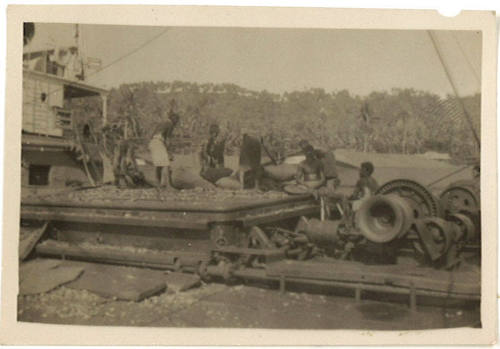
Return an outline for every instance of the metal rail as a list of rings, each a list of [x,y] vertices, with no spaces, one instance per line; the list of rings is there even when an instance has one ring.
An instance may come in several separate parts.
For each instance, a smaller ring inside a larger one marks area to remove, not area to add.
[[[216,265],[209,265],[213,251],[219,253],[224,250],[214,250],[210,253],[200,253],[165,251],[157,251],[129,252],[106,248],[87,248],[56,242],[43,243],[37,247],[37,254],[51,256],[61,256],[65,258],[85,260],[89,261],[124,265],[137,266],[186,272],[191,273],[198,273],[221,280],[235,279],[258,282],[278,284],[281,292],[286,292],[287,285],[303,285],[321,287],[325,287],[330,290],[347,289],[353,290],[354,295],[358,301],[362,298],[362,293],[367,291],[395,295],[408,295],[409,305],[414,310],[417,305],[417,296],[442,299],[443,298],[467,301],[479,301],[481,297],[480,293],[475,293],[435,290],[427,289],[415,281],[406,286],[383,284],[374,284],[369,282],[328,279],[316,279],[312,276],[270,275],[265,265],[259,268],[237,268],[228,272],[229,269]],[[279,257],[278,252],[272,253],[264,251],[254,250],[256,254],[271,255],[270,266],[274,265],[272,260]],[[243,249],[247,254],[251,254],[250,249]],[[232,250],[228,249],[230,253],[237,252]]]

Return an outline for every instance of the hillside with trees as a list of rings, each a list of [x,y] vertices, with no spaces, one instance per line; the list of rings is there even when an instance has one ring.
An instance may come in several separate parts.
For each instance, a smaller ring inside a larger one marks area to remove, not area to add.
[[[140,142],[147,143],[154,124],[163,118],[172,107],[181,115],[180,127],[175,131],[177,151],[187,152],[196,150],[206,137],[209,124],[216,122],[232,137],[226,149],[229,155],[238,150],[239,132],[242,127],[251,129],[260,134],[271,148],[279,152],[295,150],[298,139],[305,138],[315,145],[327,148],[345,148],[368,152],[398,153],[413,154],[433,151],[449,153],[457,163],[478,155],[478,148],[470,127],[457,98],[450,96],[444,98],[427,92],[410,89],[394,89],[390,91],[374,92],[366,96],[353,96],[347,90],[328,92],[320,88],[276,94],[265,91],[252,91],[233,84],[203,84],[176,81],[172,82],[148,82],[125,84],[110,91],[108,113],[109,123],[127,124],[129,134]],[[101,110],[99,102],[86,99],[76,102],[72,107],[76,109],[77,120],[88,119],[99,130]],[[480,137],[480,94],[462,98],[462,103],[470,116],[474,128]]]

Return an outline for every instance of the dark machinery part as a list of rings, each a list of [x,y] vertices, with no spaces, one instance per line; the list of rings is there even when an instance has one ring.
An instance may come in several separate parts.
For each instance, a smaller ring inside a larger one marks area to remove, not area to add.
[[[467,237],[465,241],[480,240],[481,230],[481,221],[480,192],[479,183],[474,180],[463,180],[452,183],[452,184],[440,194],[440,201],[446,219],[453,221],[460,225],[473,236]],[[474,229],[467,227],[472,222]],[[459,215],[457,219],[457,214]]]
[[[409,230],[414,221],[414,212],[415,208],[412,201],[392,193],[387,195],[380,195],[374,196],[365,201],[355,215],[355,224],[357,228],[366,239],[372,242],[379,243],[386,243],[398,238],[403,237]]]
[[[227,246],[240,246],[242,242],[242,234],[238,228],[230,224],[215,224],[211,227],[210,234],[210,238],[215,248],[219,248]]]
[[[332,244],[336,243],[339,239],[338,228],[342,222],[339,220],[334,221],[330,220],[322,221],[313,218],[308,220],[304,217],[301,217],[297,226],[294,232],[305,234],[310,242],[314,243],[319,245]]]
[[[426,218],[418,221],[416,225],[419,235],[420,241],[415,243],[416,249],[423,249],[425,254],[430,260],[430,264],[436,268],[452,269],[462,260],[461,255],[468,243],[470,238],[475,239],[474,233],[475,229],[474,225],[468,217],[464,215],[459,215],[447,220],[439,218]]]
[[[302,234],[309,241],[308,248],[312,245],[317,247],[310,256],[320,255],[324,255],[336,258],[337,259],[348,259],[354,245],[353,241],[357,241],[362,238],[362,237],[351,230],[349,225],[343,220],[326,220],[322,221],[315,218],[307,219],[302,216],[294,232]]]
[[[263,231],[259,227],[255,226],[250,229],[248,237],[248,247],[253,248],[275,248],[275,246],[269,239],[264,231]]]
[[[453,183],[441,193],[440,198],[441,204],[446,214],[459,213],[465,212],[474,213],[480,211],[480,192],[476,182],[471,180],[469,181],[461,181]]]
[[[462,204],[459,209],[442,214],[441,204],[431,192],[417,182],[404,179],[389,181],[379,189],[376,195],[367,199],[355,213],[353,221],[345,218],[334,221],[321,221],[317,219],[300,219],[295,232],[303,234],[309,242],[321,248],[325,255],[339,259],[349,258],[376,264],[396,263],[398,257],[412,252],[417,260],[435,268],[450,268],[459,261],[459,254],[471,247],[469,242],[477,242],[479,228],[478,219],[478,206],[473,205],[479,203],[477,193],[472,186],[453,186],[445,195],[446,199],[453,198]],[[290,241],[288,236],[285,241]],[[365,258],[369,254],[371,258]]]
[[[441,218],[435,217],[424,218],[415,222],[420,239],[420,244],[415,243],[415,248],[420,251],[422,247],[427,255],[428,255],[432,262],[434,262],[446,255],[456,238],[455,229],[454,224]]]
[[[295,232],[304,234],[310,242],[324,250],[328,256],[345,259],[352,251],[359,250],[357,247],[369,248],[374,254],[381,253],[394,255],[392,259],[385,256],[381,260],[394,260],[399,249],[406,243],[412,241],[405,239],[412,230],[416,220],[426,217],[432,218],[440,213],[439,201],[424,187],[414,181],[401,179],[388,182],[379,189],[376,195],[366,200],[354,216],[354,227],[350,218],[333,221],[322,221],[315,219],[300,219]],[[439,246],[431,245],[433,256],[440,254]],[[448,237],[448,229],[443,227],[444,231],[440,236]],[[433,223],[441,228],[441,221],[437,221]],[[424,234],[431,235],[426,227]],[[419,239],[413,233],[412,240]]]
[[[302,230],[291,231],[287,229],[276,227],[272,227],[267,230],[268,233],[272,242],[276,248],[282,251],[287,258],[294,259],[303,260],[311,258],[320,254],[317,245],[311,242]],[[306,218],[302,217],[299,221],[308,222]]]
[[[457,240],[466,242],[469,241],[474,241],[478,239],[478,232],[475,225],[473,221],[470,217],[465,214],[455,213],[456,214],[451,214],[448,218],[450,222],[452,222],[456,225],[458,229],[458,233]]]
[[[395,194],[403,198],[411,201],[411,204],[414,209],[414,218],[441,216],[441,210],[439,202],[435,196],[431,192],[418,182],[406,179],[398,179],[387,182],[377,190],[376,195],[382,195]]]

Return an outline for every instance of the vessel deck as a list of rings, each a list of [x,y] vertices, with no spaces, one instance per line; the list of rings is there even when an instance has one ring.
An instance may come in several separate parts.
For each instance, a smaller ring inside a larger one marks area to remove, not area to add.
[[[188,190],[184,191],[158,191],[154,189],[118,189],[111,187],[105,188],[81,190],[49,195],[24,196],[21,203],[21,219],[83,222],[90,222],[108,224],[121,224],[147,226],[156,226],[187,229],[204,229],[213,223],[237,223],[247,226],[270,223],[294,217],[314,214],[319,211],[317,202],[310,196],[303,195],[291,196],[280,192],[232,191],[221,190],[213,191]]]

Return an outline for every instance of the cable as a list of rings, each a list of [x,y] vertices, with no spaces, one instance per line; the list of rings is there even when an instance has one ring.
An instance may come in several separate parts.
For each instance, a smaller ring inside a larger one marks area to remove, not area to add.
[[[132,55],[146,46],[166,33],[171,28],[165,28],[163,31],[153,37],[142,44],[131,51],[122,56],[121,56],[104,66],[102,68],[95,72],[86,76],[89,77],[94,76],[113,65],[128,57]],[[63,87],[50,92],[50,94],[51,94],[55,93],[64,89],[64,87]]]
[[[448,80],[459,103],[464,113],[465,118],[469,124],[469,126],[477,143],[479,149],[480,149],[481,143],[479,138],[475,130],[472,122],[463,102],[460,97],[456,87],[453,81],[439,49],[436,41],[431,31],[427,30],[429,36],[441,64],[442,65]]]
[[[469,59],[466,54],[465,51],[462,46],[456,35],[457,34],[453,32],[452,34],[461,52],[464,57],[476,80],[480,87],[481,84],[479,75]]]
[[[145,42],[133,50],[122,56],[116,59],[108,64],[104,66],[93,74],[89,74],[89,76],[93,76],[99,73],[113,65],[128,57],[132,55],[143,48],[163,35],[171,28],[165,28],[164,30],[155,36]]]
[[[445,179],[446,179],[467,169],[468,168],[470,168],[470,165],[466,165],[453,172],[450,173],[426,185],[427,188],[429,188],[442,181]]]

